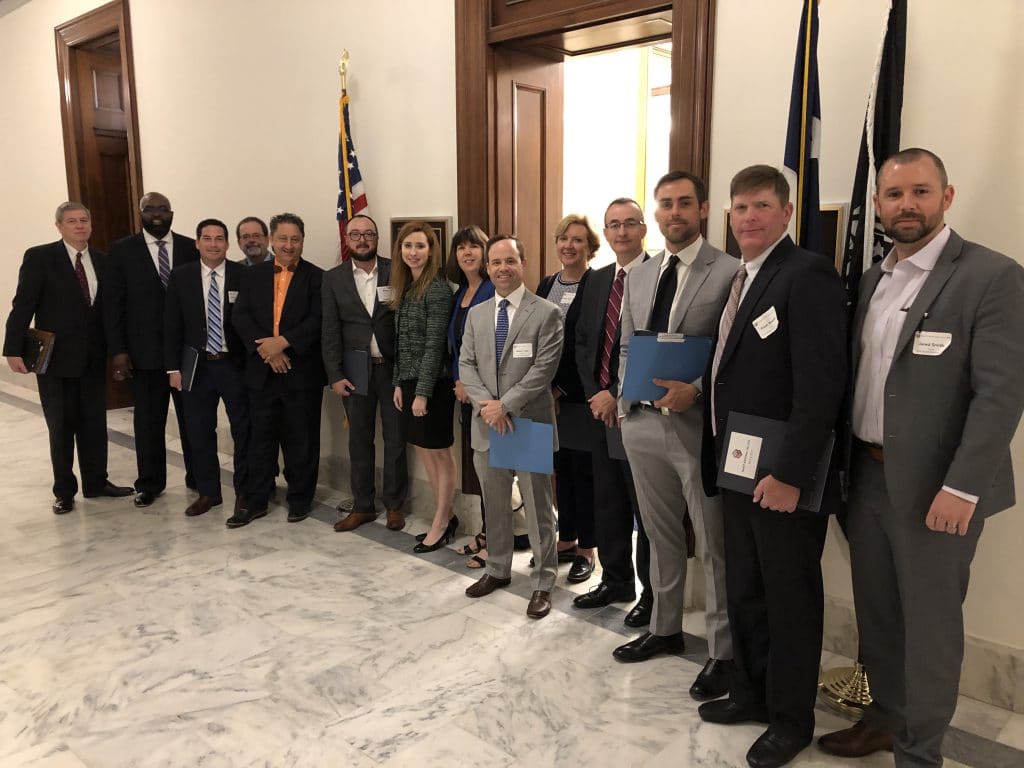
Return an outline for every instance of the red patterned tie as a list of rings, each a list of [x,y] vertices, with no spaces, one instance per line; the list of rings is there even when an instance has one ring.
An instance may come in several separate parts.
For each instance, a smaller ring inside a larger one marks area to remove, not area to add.
[[[610,382],[610,368],[611,354],[617,338],[619,325],[625,273],[624,269],[620,267],[613,282],[607,305],[604,327],[604,336],[600,366],[599,386],[603,389],[607,389]]]
[[[91,306],[91,298],[88,280],[83,264],[81,252],[76,252],[75,273],[79,283],[85,301],[87,305]]]

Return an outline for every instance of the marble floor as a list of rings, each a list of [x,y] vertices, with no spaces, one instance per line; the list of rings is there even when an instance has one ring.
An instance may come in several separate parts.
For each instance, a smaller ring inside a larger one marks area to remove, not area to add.
[[[34,392],[0,381],[0,482],[5,498],[0,543],[0,767],[218,766],[432,766],[745,766],[744,753],[761,730],[755,726],[714,727],[701,723],[686,690],[706,657],[699,614],[687,616],[687,653],[635,665],[616,664],[609,653],[628,636],[620,605],[584,615],[570,607],[573,594],[591,585],[566,588],[562,574],[551,615],[541,622],[526,618],[528,553],[516,554],[514,587],[477,601],[462,594],[474,575],[452,549],[417,557],[410,550],[422,520],[395,534],[377,523],[343,535],[330,530],[342,492],[321,487],[315,517],[289,526],[281,509],[237,532],[223,527],[230,503],[194,520],[182,516],[187,500],[180,460],[172,440],[169,491],[150,508],[140,512],[126,499],[77,501],[74,513],[58,517],[50,513],[50,473],[45,429]],[[947,765],[1024,766],[1024,717],[963,698],[946,743]],[[127,485],[134,476],[130,416],[111,413],[110,478]],[[804,768],[837,763],[811,746],[792,764]],[[818,715],[818,733],[844,726],[839,718],[823,709]],[[893,764],[889,754],[855,763],[871,768]],[[826,653],[825,667],[841,662]]]

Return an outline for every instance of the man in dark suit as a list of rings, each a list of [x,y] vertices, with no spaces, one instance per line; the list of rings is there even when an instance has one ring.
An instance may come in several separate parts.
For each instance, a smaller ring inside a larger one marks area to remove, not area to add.
[[[377,256],[378,234],[376,224],[369,216],[357,215],[348,221],[346,228],[350,259],[328,271],[323,278],[322,352],[328,380],[333,391],[342,397],[349,422],[350,483],[354,501],[353,510],[334,525],[335,531],[349,531],[375,519],[375,447],[376,415],[379,407],[384,443],[383,485],[382,499],[386,512],[387,528],[400,531],[406,524],[401,509],[405,501],[408,487],[405,438],[400,413],[394,408],[391,378],[395,353],[394,335],[395,325],[394,313],[390,306],[390,260]],[[346,371],[345,356],[350,351],[363,352],[360,364],[368,368],[360,373],[368,382],[367,394],[355,394],[351,371]]]
[[[837,506],[838,492],[824,501],[821,514],[796,509],[802,489],[814,487],[814,473],[838,418],[846,380],[845,294],[830,259],[799,249],[785,233],[792,214],[788,183],[777,169],[759,164],[740,171],[731,182],[730,226],[742,252],[743,264],[734,277],[718,328],[711,365],[705,374],[704,484],[708,494],[715,494],[718,462],[730,412],[787,421],[786,436],[772,470],[757,483],[752,496],[722,489],[729,621],[733,640],[736,666],[729,698],[703,703],[698,710],[702,720],[723,724],[756,721],[770,726],[749,749],[746,760],[755,768],[779,767],[794,758],[812,739],[823,621],[823,590],[820,563],[827,527],[827,511]]]
[[[113,358],[114,377],[118,380],[131,379],[134,398],[134,433],[138,472],[135,484],[137,507],[149,507],[166,488],[166,424],[169,401],[172,395],[183,449],[187,487],[196,489],[190,466],[191,458],[180,392],[170,390],[166,371],[163,338],[163,314],[166,288],[172,269],[200,258],[193,239],[171,232],[173,213],[169,200],[160,193],[148,193],[139,201],[143,231],[115,242],[110,249],[103,295],[103,314],[108,352]]]
[[[270,219],[270,230],[275,259],[247,268],[231,320],[247,350],[245,379],[250,395],[251,432],[250,441],[250,470],[245,494],[250,520],[265,515],[273,484],[273,474],[278,444],[283,448],[289,522],[299,522],[308,516],[315,492],[319,470],[321,404],[325,379],[320,345],[322,308],[322,269],[301,258],[304,244],[304,223],[296,214],[284,213]]]
[[[653,597],[651,592],[649,543],[641,521],[629,462],[609,456],[609,430],[618,428],[616,403],[619,381],[619,334],[624,278],[632,269],[646,259],[643,249],[643,239],[647,232],[640,206],[630,198],[619,198],[610,203],[605,213],[604,235],[616,255],[616,262],[594,272],[583,289],[581,313],[575,331],[575,358],[582,389],[593,418],[591,435],[593,471],[595,531],[603,578],[598,586],[574,599],[574,606],[583,609],[602,607],[614,602],[635,600],[635,579],[638,575],[643,588],[639,602],[625,617],[626,626],[639,627],[649,623]],[[635,521],[637,530],[636,572],[634,571],[632,539]]]
[[[183,391],[183,375],[192,375],[189,389],[182,392],[186,425],[192,451],[192,464],[200,496],[184,510],[187,517],[199,516],[222,503],[220,468],[217,451],[217,403],[223,400],[230,424],[234,448],[234,488],[236,496],[233,516],[226,522],[229,528],[249,523],[243,498],[248,467],[249,409],[244,380],[245,349],[231,323],[232,308],[237,298],[244,269],[240,264],[225,260],[228,244],[228,231],[224,222],[206,218],[197,225],[197,245],[201,261],[188,263],[173,271],[168,283],[165,307],[165,357],[171,389]],[[195,354],[195,367],[191,370],[182,361]],[[187,346],[190,355],[183,356]]]
[[[833,755],[856,758],[884,748],[895,749],[897,765],[940,766],[942,739],[956,706],[964,646],[962,604],[967,592],[970,568],[986,518],[1015,504],[1013,473],[1009,447],[1024,406],[1024,268],[1010,258],[963,239],[943,222],[954,195],[941,160],[932,152],[917,148],[901,151],[883,163],[876,181],[875,209],[895,248],[862,277],[852,336],[853,384],[847,535],[849,539],[861,658],[869,671],[873,701],[857,726],[821,737],[821,749]]]
[[[57,208],[54,221],[62,240],[27,249],[19,274],[18,284],[7,323],[3,350],[10,368],[17,373],[29,373],[23,355],[25,335],[34,317],[36,328],[54,333],[51,358],[45,373],[36,375],[40,399],[49,434],[51,461],[54,475],[52,512],[62,514],[72,511],[78,482],[73,470],[74,449],[77,441],[83,494],[87,498],[102,496],[128,496],[133,489],[111,485],[107,478],[107,444],[105,400],[105,351],[98,300],[103,281],[104,255],[88,248],[92,217],[81,203],[65,202]]]
[[[236,226],[236,237],[244,258],[239,262],[246,267],[274,259],[268,248],[269,238],[269,231],[265,222],[260,218],[253,216],[249,216],[242,219]]]

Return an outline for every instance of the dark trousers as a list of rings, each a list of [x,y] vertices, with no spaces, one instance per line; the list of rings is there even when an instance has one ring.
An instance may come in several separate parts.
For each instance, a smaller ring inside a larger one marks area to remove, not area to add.
[[[274,472],[279,444],[284,456],[284,474],[288,489],[287,502],[290,510],[307,511],[311,505],[317,485],[320,455],[320,430],[323,388],[290,391],[285,388],[282,376],[274,376],[263,390],[249,390],[251,431],[249,448],[250,466],[245,496],[250,509],[257,510],[267,506],[274,484]]]
[[[967,594],[971,565],[985,521],[976,516],[971,519],[965,536],[930,531],[925,524],[927,509],[897,509],[892,506],[886,487],[883,465],[872,459],[862,445],[855,446],[851,466],[851,490],[847,524],[861,659],[870,677],[873,702],[863,716],[865,724],[894,733],[897,766],[941,766],[942,739],[956,708],[964,646],[962,604]]]
[[[170,389],[167,371],[161,370],[134,369],[132,373],[132,386],[135,403],[133,419],[138,475],[134,485],[137,491],[158,495],[165,490],[167,477],[166,450],[166,423],[170,397],[173,397],[183,451],[187,485],[192,488],[196,484],[192,474],[191,453],[180,392]]]
[[[728,614],[737,666],[729,697],[742,706],[766,714],[772,730],[809,743],[813,735],[814,713],[823,630],[823,589],[820,562],[827,530],[828,516],[799,511],[789,514],[763,509],[747,495],[722,490]]]
[[[78,490],[78,482],[73,470],[74,450],[77,442],[80,472],[82,476],[82,489],[85,494],[99,493],[107,481],[107,442],[104,377],[100,375],[65,378],[38,374],[37,381],[41,404],[49,434],[50,453],[54,479],[53,490],[55,497],[72,499]]]
[[[349,423],[348,447],[351,467],[350,480],[355,512],[375,513],[375,449],[376,416],[379,407],[384,446],[382,502],[386,510],[397,510],[404,504],[408,491],[408,475],[405,438],[400,414],[393,405],[392,367],[390,363],[371,365],[368,395],[350,395],[343,400]]]
[[[637,531],[636,570],[645,594],[651,594],[650,571],[650,545],[642,524],[632,474],[628,462],[611,458],[608,451],[607,433],[603,423],[594,419],[592,459],[595,537],[603,572],[602,581],[612,586],[624,586],[633,587],[635,579],[633,562],[632,535],[635,526]]]
[[[218,401],[223,400],[228,417],[234,446],[234,475],[233,482],[235,493],[244,495],[248,468],[249,420],[248,395],[244,385],[242,368],[234,361],[226,359],[214,361],[200,360],[191,390],[182,394],[186,426],[190,443],[193,471],[198,492],[204,496],[221,498],[221,475],[217,447]]]
[[[558,537],[561,542],[577,541],[580,548],[592,548],[596,546],[594,523],[594,480],[590,452],[561,448],[554,455],[553,463],[556,482],[556,501],[558,509]]]

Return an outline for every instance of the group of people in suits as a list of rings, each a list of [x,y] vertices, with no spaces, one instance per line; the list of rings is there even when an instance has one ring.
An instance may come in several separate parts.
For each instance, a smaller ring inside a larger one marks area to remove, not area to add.
[[[962,604],[984,519],[1015,504],[1009,445],[1024,407],[1024,268],[1009,258],[963,239],[943,221],[955,195],[940,157],[917,147],[887,158],[877,174],[875,207],[893,247],[864,277],[851,303],[829,259],[797,247],[786,233],[793,209],[785,176],[769,165],[748,166],[731,179],[729,220],[742,258],[719,252],[700,236],[709,208],[706,184],[691,172],[673,171],[660,179],[653,193],[665,250],[647,257],[643,209],[629,197],[613,200],[605,211],[604,234],[617,259],[599,271],[587,266],[600,242],[585,216],[567,216],[554,239],[562,268],[533,294],[523,282],[527,255],[519,238],[468,227],[456,234],[447,266],[431,227],[416,221],[401,229],[390,260],[377,255],[377,225],[365,215],[346,223],[351,258],[326,273],[303,259],[304,223],[294,214],[244,219],[235,230],[247,265],[227,261],[229,229],[215,218],[198,223],[195,242],[169,231],[173,215],[168,198],[152,192],[141,200],[143,232],[115,243],[108,258],[88,248],[90,218],[84,206],[66,202],[55,213],[61,241],[26,251],[3,348],[12,371],[28,372],[20,351],[29,323],[56,334],[49,369],[37,375],[54,470],[55,513],[69,512],[79,485],[71,466],[77,441],[84,496],[131,494],[107,480],[103,370],[109,354],[116,378],[131,379],[135,394],[136,506],[147,507],[166,486],[165,422],[171,397],[181,424],[187,484],[199,493],[185,514],[199,515],[222,502],[216,446],[217,405],[225,403],[235,447],[235,509],[227,525],[238,527],[266,514],[282,449],[290,522],[308,516],[318,474],[322,386],[342,397],[348,419],[353,509],[334,529],[351,531],[377,517],[374,438],[379,414],[385,446],[381,500],[389,529],[401,530],[408,489],[406,442],[414,444],[434,492],[434,516],[415,551],[434,551],[454,536],[453,404],[459,400],[465,440],[481,495],[486,527],[473,549],[484,572],[465,592],[476,599],[510,584],[515,525],[510,497],[517,476],[534,557],[529,617],[547,616],[560,558],[582,582],[601,558],[601,582],[573,600],[580,611],[638,599],[625,623],[648,630],[612,653],[627,664],[683,650],[682,615],[688,553],[695,549],[703,569],[709,659],[690,689],[703,721],[725,725],[757,721],[768,726],[746,754],[752,768],[784,766],[811,742],[823,623],[822,556],[829,514],[841,511],[850,548],[861,658],[871,673],[873,702],[856,726],[820,737],[822,751],[847,758],[892,749],[898,765],[941,766],[942,736],[955,708],[963,650]],[[654,380],[666,393],[656,401],[632,402],[620,394],[637,333],[709,337],[712,349],[704,373],[692,381]],[[718,487],[730,413],[785,421],[784,438],[771,466],[759,470],[752,495]],[[582,412],[583,448],[552,431],[558,519],[549,474],[491,467],[490,441],[513,430],[516,418],[554,425]],[[800,507],[801,494],[821,481],[821,457],[834,442],[819,511]]]

